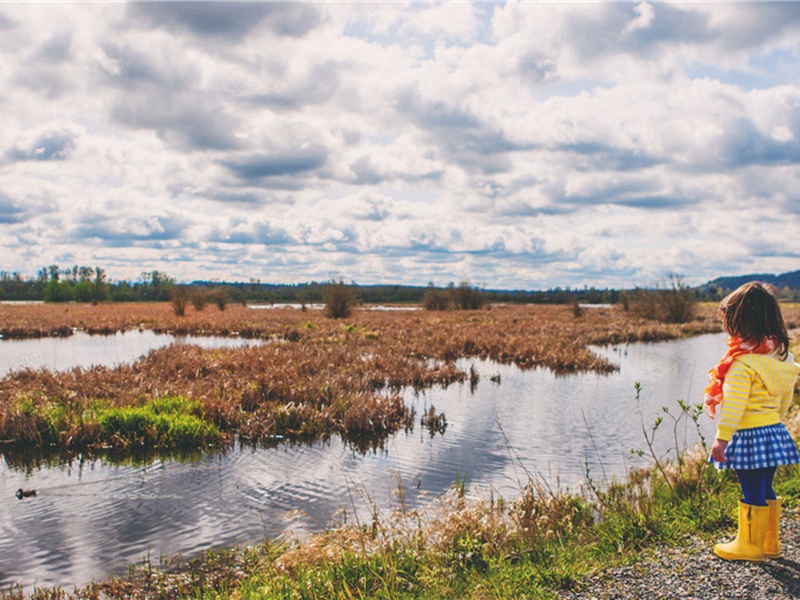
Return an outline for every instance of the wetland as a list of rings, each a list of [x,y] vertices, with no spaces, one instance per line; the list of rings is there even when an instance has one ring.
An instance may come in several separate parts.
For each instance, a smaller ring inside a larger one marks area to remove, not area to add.
[[[43,342],[66,331],[145,331],[168,335],[205,335],[270,342],[210,347],[181,342],[151,350],[141,358],[111,365],[10,369],[0,383],[3,463],[0,486],[4,499],[0,523],[5,540],[0,548],[0,582],[24,586],[87,585],[152,556],[201,553],[205,548],[252,543],[284,533],[316,533],[342,518],[367,520],[374,511],[390,510],[398,501],[420,508],[466,479],[473,494],[512,498],[521,494],[529,475],[550,489],[579,489],[591,477],[609,482],[643,461],[630,450],[642,447],[641,428],[679,398],[692,401],[703,387],[706,368],[725,348],[711,309],[701,311],[699,320],[679,326],[646,321],[615,307],[588,308],[577,318],[568,306],[500,307],[475,312],[360,311],[344,322],[325,319],[319,312],[288,309],[257,311],[238,306],[175,318],[163,305],[43,307],[1,307],[3,328],[18,338],[26,331]],[[160,403],[194,418],[219,432],[213,439],[154,437],[152,422],[129,435],[103,436],[103,411],[139,411]],[[13,499],[18,488],[41,490],[35,498]],[[685,424],[679,433],[688,444],[696,442],[695,432]],[[422,426],[423,415],[442,416],[435,427]],[[633,382],[641,381],[644,393],[636,399]]]

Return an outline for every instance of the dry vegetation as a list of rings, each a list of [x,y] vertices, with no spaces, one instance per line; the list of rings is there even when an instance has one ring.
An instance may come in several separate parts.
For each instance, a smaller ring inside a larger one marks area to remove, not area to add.
[[[169,303],[158,304],[56,305],[0,306],[0,321],[4,337],[68,335],[74,331],[109,333],[137,328],[169,333],[207,335],[236,335],[266,340],[263,345],[231,349],[208,349],[178,344],[152,352],[132,365],[53,373],[46,370],[23,370],[0,379],[0,448],[39,446],[66,449],[126,448],[153,444],[148,436],[102,437],[97,415],[110,409],[133,409],[159,398],[185,398],[194,415],[220,432],[219,441],[225,443],[237,438],[259,444],[274,444],[279,440],[310,441],[337,434],[361,448],[380,443],[398,429],[412,426],[415,418],[400,396],[401,389],[445,385],[470,377],[454,363],[460,357],[481,357],[526,368],[541,366],[563,373],[585,370],[608,372],[616,367],[593,354],[586,345],[672,338],[720,329],[712,306],[702,306],[696,319],[685,325],[666,325],[617,308],[584,310],[578,317],[569,306],[494,306],[491,310],[448,312],[395,312],[359,310],[346,320],[326,319],[322,312],[288,309],[258,310],[232,304],[224,311],[209,309],[200,312],[187,307],[185,317],[176,316]],[[800,324],[800,309],[786,311],[793,328]]]
[[[553,493],[530,482],[513,501],[470,498],[459,480],[448,494],[420,510],[407,510],[400,485],[396,511],[367,523],[349,522],[300,542],[290,539],[209,553],[186,564],[179,559],[132,569],[129,575],[68,593],[62,590],[36,590],[32,598],[342,598],[367,597],[402,598],[557,598],[560,590],[577,587],[587,572],[620,562],[633,562],[654,545],[684,543],[687,536],[701,534],[718,540],[722,528],[730,528],[739,489],[732,477],[720,477],[705,461],[706,453],[692,451],[674,466],[633,472],[628,481],[600,491],[591,485],[584,497]],[[114,322],[160,322],[160,326],[189,323],[208,334],[248,330],[253,336],[291,340],[255,348],[206,351],[182,345],[157,351],[133,366],[62,374],[23,372],[0,381],[0,409],[5,420],[23,395],[42,403],[86,402],[101,396],[118,405],[179,393],[197,400],[207,416],[231,433],[254,436],[303,425],[304,419],[282,421],[275,416],[296,411],[330,415],[331,430],[346,434],[344,423],[391,399],[394,390],[406,385],[428,386],[470,376],[455,369],[454,357],[483,356],[528,367],[540,365],[562,371],[614,368],[587,353],[585,344],[660,339],[718,329],[713,306],[700,306],[699,319],[685,326],[665,326],[616,309],[574,311],[569,307],[495,307],[490,311],[466,313],[358,313],[346,322],[330,322],[317,313],[232,310],[181,321],[172,317],[169,306],[126,306],[127,316],[97,311]],[[776,487],[788,505],[800,504],[800,479],[796,468],[780,472]],[[784,310],[791,328],[800,326],[800,306]],[[346,410],[332,417],[341,396],[353,399]],[[795,434],[800,413],[795,407],[788,423]],[[19,600],[25,597],[20,590],[11,590],[0,597]],[[794,353],[800,353],[796,330]],[[422,417],[437,418],[435,410]]]

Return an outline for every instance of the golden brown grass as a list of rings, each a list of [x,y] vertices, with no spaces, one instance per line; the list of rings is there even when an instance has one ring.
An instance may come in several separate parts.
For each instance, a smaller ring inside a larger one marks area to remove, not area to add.
[[[398,393],[407,386],[419,389],[461,381],[469,376],[454,363],[461,357],[480,357],[525,368],[546,367],[558,373],[585,371],[610,372],[616,367],[591,352],[587,345],[667,339],[720,329],[712,306],[701,306],[697,319],[684,325],[668,325],[644,319],[619,307],[585,310],[577,318],[569,306],[494,306],[491,310],[448,312],[394,312],[361,310],[345,320],[326,319],[320,311],[257,310],[233,304],[224,311],[209,309],[199,312],[188,307],[184,317],[176,316],[169,303],[155,304],[59,305],[0,306],[0,320],[5,335],[59,335],[79,331],[107,333],[134,328],[193,335],[239,335],[267,340],[261,345],[229,349],[204,349],[189,345],[175,345],[155,351],[134,364],[112,368],[75,369],[60,373],[24,370],[0,379],[0,440],[13,440],[18,445],[41,444],[43,429],[57,420],[54,444],[67,448],[87,447],[97,442],[92,414],[94,407],[133,407],[161,397],[184,397],[201,405],[203,419],[220,429],[224,442],[236,437],[267,445],[282,439],[310,441],[337,434],[358,445],[379,443],[394,431],[412,424],[414,417]],[[800,322],[800,309],[787,310],[787,320],[795,326]]]

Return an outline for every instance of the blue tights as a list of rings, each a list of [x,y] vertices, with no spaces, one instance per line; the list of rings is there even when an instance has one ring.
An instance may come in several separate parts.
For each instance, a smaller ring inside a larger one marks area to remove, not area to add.
[[[775,500],[776,496],[772,486],[773,479],[776,471],[776,467],[771,467],[767,468],[746,470],[736,470],[735,472],[738,478],[746,504],[758,506],[767,506],[766,500]]]

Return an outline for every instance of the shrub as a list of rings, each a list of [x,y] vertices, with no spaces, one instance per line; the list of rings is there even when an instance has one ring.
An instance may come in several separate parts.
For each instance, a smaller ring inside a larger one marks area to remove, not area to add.
[[[476,310],[481,308],[485,303],[485,298],[483,294],[479,289],[471,287],[468,282],[464,281],[457,288],[451,283],[449,288],[454,305],[457,309],[464,310]]]
[[[672,276],[670,288],[646,290],[638,288],[633,292],[633,309],[640,315],[646,318],[660,321],[666,323],[685,323],[694,319],[697,309],[697,298],[693,290],[687,287],[680,277]]]
[[[216,287],[208,296],[211,302],[213,302],[217,306],[220,311],[224,311],[226,307],[230,300],[230,297],[224,287]]]
[[[347,285],[342,280],[337,281],[333,281],[326,285],[322,295],[325,306],[325,315],[330,318],[336,319],[347,318],[352,314],[353,307],[357,300],[356,294],[352,286]]]
[[[189,294],[187,288],[180,286],[173,286],[170,290],[170,301],[176,316],[184,316],[185,314]]]
[[[432,283],[430,284],[423,297],[422,303],[425,310],[432,310],[443,311],[447,309],[449,304],[447,293],[443,290],[435,288]]]
[[[207,303],[207,293],[203,288],[199,287],[192,288],[190,296],[193,307],[194,306],[195,310],[199,312],[203,311]]]
[[[674,276],[671,279],[671,289],[664,291],[662,300],[664,315],[663,321],[670,323],[685,323],[694,319],[697,309],[697,299],[695,293],[685,285],[681,278]]]

